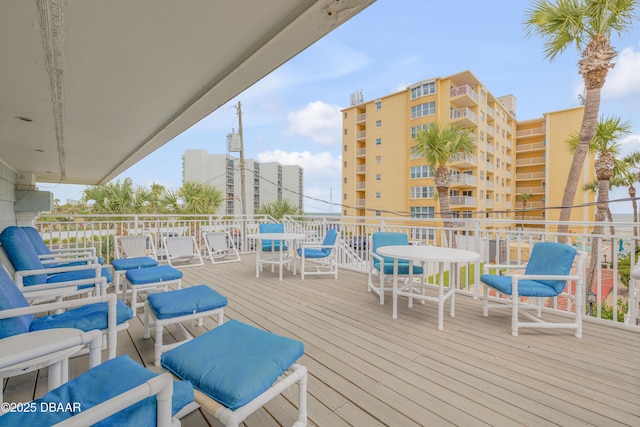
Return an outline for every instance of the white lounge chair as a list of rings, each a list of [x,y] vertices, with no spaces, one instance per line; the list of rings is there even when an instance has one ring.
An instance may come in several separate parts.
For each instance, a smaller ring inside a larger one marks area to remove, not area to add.
[[[200,266],[204,264],[200,249],[194,237],[192,236],[181,236],[177,237],[167,237],[163,238],[164,245],[167,252],[167,259],[169,264],[173,267],[183,267]]]
[[[114,254],[115,258],[112,262],[112,266],[114,270],[114,284],[116,293],[121,293],[121,280],[128,270],[158,266],[157,256],[153,239],[148,235],[129,235],[127,236],[116,236],[114,240]]]
[[[240,257],[239,252],[229,232],[203,232],[203,238],[208,256],[212,264],[217,264],[231,262],[237,262],[241,260]]]

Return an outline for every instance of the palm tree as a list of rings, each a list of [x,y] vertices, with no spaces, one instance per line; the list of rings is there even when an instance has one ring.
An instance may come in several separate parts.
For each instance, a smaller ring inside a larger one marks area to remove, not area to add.
[[[624,175],[628,169],[628,164],[616,157],[620,155],[620,146],[619,139],[631,132],[631,121],[623,121],[618,117],[602,117],[596,126],[595,134],[587,148],[591,151],[596,152],[595,169],[596,179],[598,183],[597,194],[597,208],[595,218],[596,223],[603,223],[607,217],[613,223],[609,205],[609,191],[612,178]],[[589,290],[594,282],[597,262],[597,257],[592,256],[587,281],[587,289]],[[581,143],[579,134],[574,134],[568,141],[570,151],[576,150]],[[602,235],[603,231],[602,225],[595,225],[594,230],[594,236]]]
[[[524,220],[525,212],[527,208],[527,204],[528,200],[532,198],[534,194],[530,193],[522,193],[518,196],[522,202],[523,207],[522,218],[523,222]]]
[[[600,103],[601,90],[605,82],[609,69],[614,66],[613,60],[617,55],[617,51],[610,44],[611,33],[620,34],[632,26],[636,17],[637,0],[558,0],[554,3],[546,0],[536,0],[533,8],[527,10],[524,23],[526,36],[538,35],[545,39],[544,54],[547,59],[552,60],[571,46],[575,46],[581,53],[581,58],[578,62],[578,69],[583,78],[585,89],[583,118],[579,134],[579,143],[574,154],[563,196],[560,218],[564,223],[559,226],[558,231],[566,233],[582,168],[587,155],[589,145],[595,133]]]
[[[451,182],[451,175],[448,165],[453,156],[463,155],[471,153],[475,144],[469,129],[465,129],[453,124],[443,124],[435,123],[419,131],[416,135],[417,144],[411,149],[411,153],[424,159],[431,168],[435,170],[434,180],[440,207],[440,214],[444,221],[445,228],[452,229],[449,193],[449,189]],[[454,238],[450,239],[452,247],[456,247]]]
[[[257,212],[259,214],[268,215],[277,220],[281,220],[285,215],[301,215],[302,213],[297,205],[288,200],[277,200],[277,201],[269,203],[262,204]]]
[[[628,170],[621,176],[615,178],[612,183],[612,186],[621,187],[623,186],[628,188],[629,197],[631,201],[633,212],[633,223],[638,224],[638,208],[636,200],[636,190],[634,186],[635,182],[640,181],[640,150],[629,154],[622,159],[628,166]],[[633,229],[634,236],[638,236],[638,230],[636,226]]]

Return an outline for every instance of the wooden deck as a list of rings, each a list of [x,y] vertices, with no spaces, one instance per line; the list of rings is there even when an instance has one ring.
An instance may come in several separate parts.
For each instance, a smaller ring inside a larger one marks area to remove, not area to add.
[[[309,369],[309,425],[327,426],[496,425],[593,425],[597,426],[640,425],[640,333],[589,323],[585,325],[583,339],[575,339],[569,330],[523,330],[518,338],[510,336],[509,315],[496,313],[487,318],[482,317],[481,302],[465,296],[456,297],[456,318],[445,317],[444,331],[437,331],[437,313],[435,303],[417,304],[410,310],[401,299],[398,319],[392,321],[390,299],[382,307],[374,295],[366,291],[367,275],[341,270],[339,280],[328,277],[312,277],[303,281],[286,271],[282,282],[268,270],[256,280],[254,256],[244,255],[242,262],[184,269],[184,285],[208,284],[230,299],[224,315],[305,342],[305,354],[299,361]],[[141,309],[127,332],[120,332],[118,354],[125,354],[153,369],[153,340],[143,340],[142,313]],[[295,393],[291,392],[273,401],[245,421],[247,426],[291,425],[295,415]],[[4,400],[11,402],[23,402],[42,395],[46,387],[46,370],[7,380]],[[195,411],[181,420],[184,426],[220,425],[211,416]],[[86,368],[86,358],[75,358],[71,366],[72,376]],[[208,318],[204,328],[194,328],[197,335],[215,324]]]

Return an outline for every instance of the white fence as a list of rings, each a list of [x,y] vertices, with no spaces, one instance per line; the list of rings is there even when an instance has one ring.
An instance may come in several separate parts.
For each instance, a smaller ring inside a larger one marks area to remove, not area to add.
[[[637,262],[638,237],[633,232],[638,226],[631,223],[607,223],[606,231],[598,236],[592,233],[595,224],[591,222],[570,223],[569,232],[560,235],[557,230],[559,223],[503,220],[453,219],[453,228],[445,229],[441,220],[371,217],[306,216],[300,217],[286,217],[283,222],[287,231],[306,233],[309,240],[321,240],[328,228],[335,228],[341,236],[338,257],[341,268],[364,272],[368,271],[370,258],[369,249],[369,238],[375,231],[396,231],[406,233],[412,244],[450,246],[455,240],[455,246],[481,253],[481,263],[493,262],[519,264],[527,261],[530,248],[538,241],[564,241],[595,257],[595,279],[591,289],[593,293],[586,303],[592,319],[640,329],[638,322],[639,287],[635,280],[629,278],[629,271]],[[161,248],[163,236],[193,235],[203,249],[202,231],[229,231],[241,253],[254,252],[253,243],[245,236],[258,232],[259,224],[277,222],[268,216],[224,216],[207,215],[177,216],[152,215],[110,216],[80,216],[66,217],[47,215],[39,218],[36,225],[50,247],[79,247],[94,246],[109,264],[113,256],[113,239],[115,235],[148,234],[155,238],[156,247]],[[468,281],[458,292],[472,294],[477,284]]]

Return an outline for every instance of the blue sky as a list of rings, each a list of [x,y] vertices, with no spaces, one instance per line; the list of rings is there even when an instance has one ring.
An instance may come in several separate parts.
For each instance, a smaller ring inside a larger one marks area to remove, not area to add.
[[[362,89],[365,102],[394,92],[425,79],[446,76],[470,69],[496,97],[513,93],[517,101],[517,119],[524,120],[542,117],[543,113],[579,106],[578,96],[582,91],[582,78],[577,72],[578,51],[569,49],[551,63],[543,57],[543,41],[538,38],[525,38],[522,22],[526,11],[534,2],[527,0],[460,0],[453,2],[436,2],[420,0],[379,0],[364,11],[307,49],[221,108],[125,172],[118,178],[131,177],[136,184],[148,186],[155,181],[170,188],[180,187],[182,178],[182,155],[186,149],[205,149],[211,154],[226,154],[226,135],[238,126],[235,104],[242,101],[245,158],[303,166],[305,175],[306,212],[338,212],[340,208],[310,198],[339,204],[341,188],[341,109],[348,106],[350,93]],[[633,134],[623,141],[624,153],[640,149],[640,21],[631,30],[611,42],[620,53],[604,87],[600,109],[601,114],[619,116],[633,123]],[[79,199],[84,186],[39,184],[40,189],[51,191],[63,204],[68,199]],[[628,202],[611,205],[614,212],[631,212]],[[611,198],[626,197],[626,190],[611,193]]]

